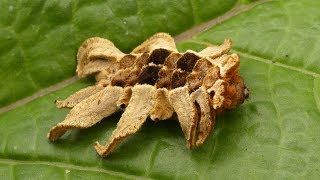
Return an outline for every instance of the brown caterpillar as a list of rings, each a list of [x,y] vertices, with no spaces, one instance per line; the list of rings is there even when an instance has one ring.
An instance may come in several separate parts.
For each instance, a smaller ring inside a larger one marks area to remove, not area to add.
[[[98,84],[80,90],[63,101],[56,101],[57,108],[72,108],[64,121],[59,123],[50,130],[48,137],[52,142],[60,137],[68,130],[75,128],[87,128],[92,126],[108,116],[120,110],[124,110],[123,114],[111,136],[107,144],[103,146],[96,142],[95,148],[99,155],[104,157],[111,153],[122,140],[138,131],[149,115],[153,121],[164,120],[171,118],[178,119],[187,142],[187,146],[190,150],[195,146],[201,146],[212,131],[215,120],[215,115],[220,113],[225,109],[231,109],[244,102],[248,95],[248,90],[238,72],[240,62],[238,54],[227,54],[231,48],[231,40],[227,39],[219,46],[210,46],[199,52],[189,50],[184,53],[178,53],[174,40],[168,33],[157,33],[137,47],[129,54],[125,54],[115,47],[113,43],[108,40],[96,37],[86,40],[79,49],[77,56],[78,61],[77,70],[77,76],[84,77],[94,74]]]

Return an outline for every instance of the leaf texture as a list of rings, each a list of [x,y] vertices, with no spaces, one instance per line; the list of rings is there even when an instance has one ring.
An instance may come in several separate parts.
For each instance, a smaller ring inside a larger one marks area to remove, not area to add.
[[[0,7],[1,14],[0,19],[0,56],[1,60],[0,87],[6,87],[1,89],[0,100],[0,107],[10,104],[30,95],[42,89],[66,79],[74,75],[76,63],[75,55],[81,43],[88,38],[96,36],[110,39],[122,50],[127,51],[137,45],[145,39],[156,32],[163,31],[170,33],[174,35],[183,31],[195,25],[222,14],[234,6],[237,0],[231,0],[227,2],[220,0],[201,1],[179,0],[150,1],[146,0],[126,0],[122,1],[114,0],[105,1],[97,0],[82,1],[76,0],[53,1],[37,0],[33,1],[23,0],[18,2],[9,0],[0,0]],[[204,6],[206,7],[205,12],[199,9]]]
[[[182,132],[177,121],[163,121],[155,124],[148,119],[140,131],[123,142],[115,152],[105,159],[100,158],[95,152],[93,145],[96,140],[105,141],[111,134],[122,114],[116,114],[89,129],[72,131],[68,133],[59,141],[53,144],[46,139],[47,132],[54,125],[64,119],[69,110],[57,109],[52,102],[56,99],[62,99],[76,91],[92,84],[91,80],[80,80],[66,87],[37,99],[13,110],[0,114],[0,179],[26,179],[30,178],[41,179],[97,179],[101,178],[142,179],[292,179],[317,179],[320,175],[319,165],[320,155],[320,56],[318,52],[320,27],[318,21],[320,17],[320,2],[311,0],[298,1],[290,0],[276,0],[266,2],[210,28],[179,44],[179,50],[193,49],[197,50],[203,48],[207,44],[220,44],[225,37],[233,40],[233,51],[239,54],[241,58],[240,72],[250,90],[250,99],[236,109],[225,113],[217,118],[214,132],[202,147],[191,151],[185,148],[185,142]],[[148,28],[141,28],[143,32],[138,32],[126,27],[132,34],[127,45],[122,37],[125,33],[121,31],[97,30],[106,27],[103,20],[80,15],[91,9],[103,8],[104,2],[91,4],[85,0],[86,4],[76,3],[71,5],[78,8],[79,18],[86,18],[82,22],[98,24],[75,35],[79,38],[69,46],[65,44],[52,49],[46,53],[63,52],[61,61],[56,59],[57,55],[48,58],[45,63],[40,63],[39,56],[29,58],[34,67],[43,66],[43,71],[48,73],[47,76],[40,73],[39,79],[48,81],[51,76],[50,85],[72,75],[76,63],[72,61],[78,43],[90,35],[91,31],[114,40],[122,49],[129,49],[151,33],[152,21],[150,16],[145,16]],[[37,88],[30,90],[29,81],[12,81],[12,87],[32,92]],[[196,23],[212,19],[200,9],[197,16],[193,16]],[[0,68],[5,70],[0,73],[2,77],[14,79],[19,77],[8,73],[7,63],[3,63]],[[16,41],[2,38],[0,46],[16,48]],[[1,48],[1,61],[5,62],[10,54]],[[2,32],[12,20],[5,19],[0,21],[3,25]],[[55,44],[66,37],[58,37],[49,42]],[[170,30],[169,24],[168,27],[159,26],[159,30],[165,31]],[[55,66],[51,67],[50,62],[60,64],[61,70]],[[22,37],[19,42],[31,43]],[[8,19],[15,19],[14,15],[7,14]],[[15,59],[23,55],[18,53],[11,59]],[[2,88],[1,97],[8,90]],[[146,15],[154,11],[143,11]],[[135,1],[142,7],[142,1]],[[34,46],[36,53],[42,53]],[[130,8],[129,0],[125,7]],[[15,102],[11,97],[8,102]],[[119,10],[117,14],[126,13]],[[133,23],[137,28],[142,26]],[[197,6],[193,5],[193,13]],[[183,28],[191,27],[191,23]],[[197,1],[187,1],[193,4]],[[172,29],[175,34],[179,31]],[[201,1],[196,2],[202,6]]]

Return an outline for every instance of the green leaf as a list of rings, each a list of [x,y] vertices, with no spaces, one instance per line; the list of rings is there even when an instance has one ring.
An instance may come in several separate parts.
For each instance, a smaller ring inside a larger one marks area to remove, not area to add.
[[[137,45],[145,39],[156,32],[164,31],[175,35],[195,25],[212,18],[219,16],[234,6],[237,0],[232,0],[225,2],[222,0],[212,0],[204,2],[199,1],[179,0],[152,1],[146,0],[111,0],[107,1],[95,0],[80,1],[76,0],[52,0],[48,1],[42,0],[34,0],[32,1],[24,0],[17,2],[10,0],[0,0],[0,7],[1,14],[0,19],[0,56],[1,60],[0,87],[6,87],[1,89],[0,100],[0,108],[30,95],[42,89],[73,76],[75,72],[76,60],[75,58],[77,50],[81,43],[88,38],[95,36],[107,38],[111,40],[121,49],[128,52],[132,48]],[[201,7],[206,7],[203,12]]]
[[[220,44],[224,38],[233,38],[233,52],[239,54],[241,58],[240,72],[250,90],[250,98],[242,105],[218,117],[213,134],[202,147],[191,151],[186,148],[184,138],[178,123],[174,121],[167,121],[155,123],[148,121],[140,131],[121,144],[114,153],[104,159],[98,156],[93,147],[95,141],[105,142],[110,135],[121,115],[116,114],[89,129],[72,131],[55,143],[50,143],[46,138],[46,134],[52,126],[64,119],[68,111],[55,108],[53,100],[65,98],[74,92],[93,83],[86,79],[75,82],[64,88],[36,99],[15,109],[0,114],[0,179],[91,179],[113,178],[134,179],[139,178],[180,179],[317,179],[320,175],[320,72],[319,37],[320,2],[312,0],[296,1],[267,1],[208,29],[179,44],[180,50],[203,48],[205,44]],[[215,6],[210,18],[209,11],[201,12],[210,6],[200,1],[166,1],[165,5],[172,4],[160,11],[155,0],[150,4],[146,1],[128,1],[122,4],[117,1],[99,2],[85,1],[81,2],[51,1],[27,4],[23,2],[7,4],[3,1],[0,5],[5,16],[0,16],[0,29],[1,87],[0,100],[4,106],[73,75],[75,66],[75,54],[79,44],[88,37],[99,36],[110,38],[126,52],[155,31],[168,31],[176,34],[200,22],[209,20],[232,7],[235,3],[225,4],[219,8]],[[139,14],[139,22],[131,21],[131,25],[119,27],[114,25],[131,16]],[[97,18],[101,12],[110,12],[107,17]],[[13,31],[14,27],[20,29],[19,33]],[[222,1],[209,1],[214,4]],[[71,16],[67,9],[71,7]],[[184,2],[190,6],[180,5]],[[159,21],[152,20],[155,16]],[[7,100],[1,100],[9,95]],[[65,42],[68,38],[73,39]]]

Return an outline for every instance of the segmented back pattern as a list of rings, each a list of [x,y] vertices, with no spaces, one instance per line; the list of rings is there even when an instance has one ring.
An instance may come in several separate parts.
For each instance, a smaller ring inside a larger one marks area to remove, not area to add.
[[[201,146],[212,130],[216,113],[220,113],[225,109],[233,108],[242,103],[248,95],[248,91],[238,71],[240,60],[237,54],[228,55],[231,45],[231,40],[227,39],[221,46],[210,46],[199,52],[189,50],[183,53],[178,52],[173,38],[165,33],[158,33],[153,36],[134,49],[131,53],[125,54],[115,47],[113,43],[108,40],[96,37],[86,40],[79,49],[77,56],[78,60],[77,73],[79,77],[83,77],[94,74],[98,84],[84,89],[77,92],[65,100],[55,102],[59,108],[66,107],[72,109],[64,121],[52,128],[48,135],[49,139],[53,141],[60,137],[68,130],[74,128],[85,128],[90,127],[104,118],[119,110],[125,110],[115,130],[112,134],[106,147],[97,143],[95,147],[100,156],[106,156],[115,149],[118,143],[128,136],[135,133],[141,126],[148,116],[153,120],[165,120],[171,118],[176,114],[187,141],[187,147]]]

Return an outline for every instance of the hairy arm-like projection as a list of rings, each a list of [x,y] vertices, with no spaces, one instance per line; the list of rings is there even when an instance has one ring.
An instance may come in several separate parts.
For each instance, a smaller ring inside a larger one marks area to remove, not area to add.
[[[122,140],[138,131],[149,116],[154,121],[171,119],[177,117],[186,140],[187,147],[191,149],[195,146],[201,146],[211,133],[214,126],[215,116],[224,110],[233,108],[242,103],[248,96],[248,90],[239,74],[239,69],[240,60],[237,54],[227,55],[232,45],[231,40],[227,39],[221,46],[210,46],[199,52],[189,50],[181,54],[176,48],[174,40],[171,36],[165,33],[157,33],[137,47],[129,54],[125,54],[115,47],[113,43],[108,40],[96,37],[86,40],[79,49],[77,56],[78,60],[77,73],[79,77],[85,77],[89,75],[94,75],[97,81],[97,85],[88,87],[79,91],[62,101],[55,101],[58,108],[72,108],[66,119],[52,128],[48,134],[50,140],[55,141],[67,131],[74,128],[89,128],[106,117],[120,110],[124,110],[123,114],[105,147],[97,142],[95,147],[99,155],[104,157],[111,153]]]

